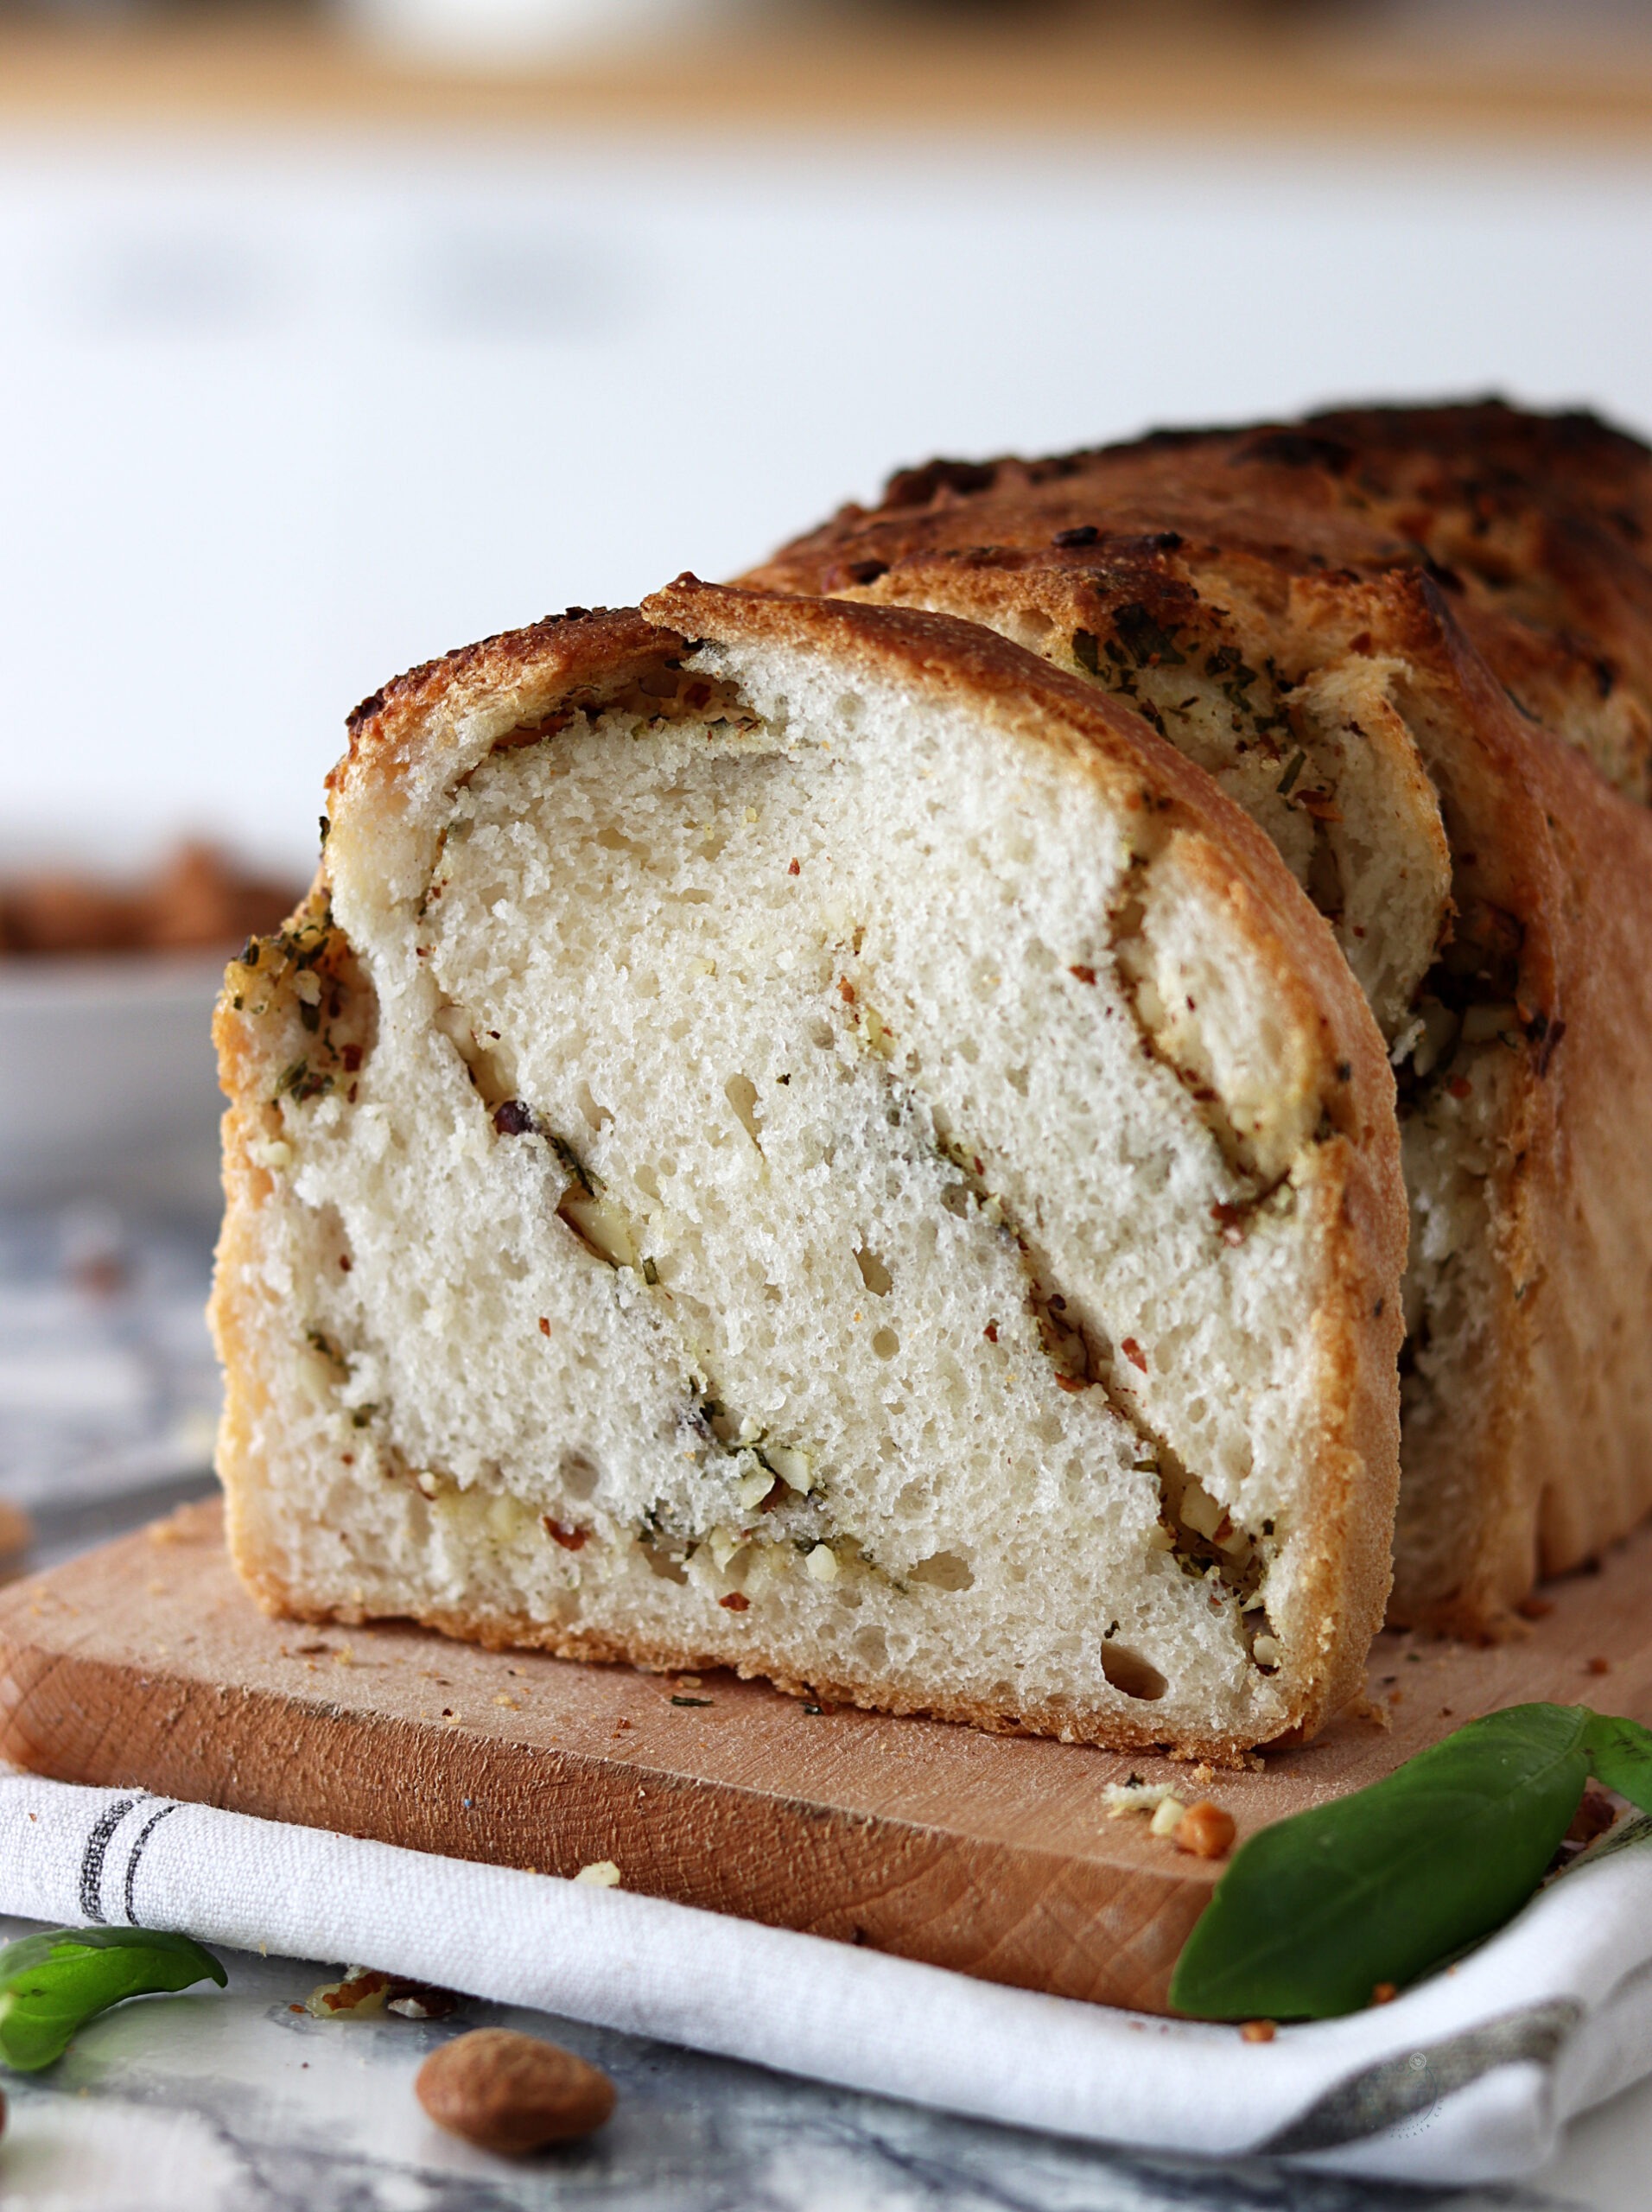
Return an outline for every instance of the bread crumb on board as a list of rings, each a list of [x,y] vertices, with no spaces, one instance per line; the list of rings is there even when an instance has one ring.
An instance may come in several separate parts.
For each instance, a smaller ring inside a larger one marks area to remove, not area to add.
[[[1123,1783],[1109,1783],[1103,1789],[1103,1801],[1109,1821],[1136,1813],[1155,1814],[1166,1800],[1174,1802],[1174,1791],[1170,1784],[1152,1784],[1132,1779]]]
[[[1224,1857],[1235,1840],[1236,1824],[1232,1815],[1207,1798],[1188,1806],[1168,1784],[1147,1783],[1133,1777],[1122,1784],[1107,1784],[1102,1794],[1109,1820],[1138,1813],[1150,1815],[1149,1832],[1153,1837],[1172,1839],[1178,1849],[1196,1856],[1211,1858]]]

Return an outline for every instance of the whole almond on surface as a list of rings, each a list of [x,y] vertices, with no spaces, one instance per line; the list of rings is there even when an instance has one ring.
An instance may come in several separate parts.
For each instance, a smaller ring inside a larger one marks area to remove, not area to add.
[[[616,2095],[609,2077],[574,2054],[543,2040],[502,2029],[482,2029],[462,2035],[434,2052],[420,2068],[415,2091],[426,2113],[439,2125],[481,2147],[517,2155],[588,2134],[608,2120]]]

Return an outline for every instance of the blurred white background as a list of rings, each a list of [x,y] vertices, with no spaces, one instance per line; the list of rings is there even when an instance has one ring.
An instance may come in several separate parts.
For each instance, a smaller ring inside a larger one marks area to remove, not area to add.
[[[1652,430],[1652,157],[1465,146],[1277,149],[1159,136],[1089,150],[1009,130],[897,145],[882,137],[607,131],[541,146],[505,137],[310,134],[10,134],[0,151],[0,861],[51,853],[139,862],[184,827],[222,834],[247,855],[302,869],[345,710],[392,672],[468,639],[572,603],[626,602],[685,567],[726,575],[902,464],[937,453],[1062,448],[1172,423],[1292,411],[1320,400],[1503,390],[1529,402],[1587,402]]]

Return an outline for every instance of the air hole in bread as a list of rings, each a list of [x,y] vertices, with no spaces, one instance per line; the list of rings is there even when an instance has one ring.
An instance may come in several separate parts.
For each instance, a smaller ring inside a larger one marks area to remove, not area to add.
[[[590,1457],[576,1450],[564,1452],[559,1460],[557,1470],[559,1482],[569,1497],[582,1503],[589,1501],[595,1495],[600,1481],[600,1470]]]
[[[729,1077],[724,1085],[724,1092],[734,1111],[737,1119],[753,1145],[761,1152],[761,1146],[757,1086],[747,1075],[737,1074]]]
[[[946,1591],[965,1590],[973,1586],[975,1576],[968,1561],[955,1553],[939,1552],[919,1561],[909,1571],[908,1580]]]
[[[1134,1651],[1109,1641],[1101,1647],[1101,1662],[1105,1677],[1112,1688],[1127,1696],[1141,1701],[1157,1701],[1164,1697],[1169,1686],[1166,1678],[1152,1663]]]

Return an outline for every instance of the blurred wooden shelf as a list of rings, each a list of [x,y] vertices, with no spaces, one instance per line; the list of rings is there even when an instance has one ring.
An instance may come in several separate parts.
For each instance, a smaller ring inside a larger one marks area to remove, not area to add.
[[[630,127],[703,137],[707,130],[914,136],[989,129],[1017,137],[1083,144],[1150,136],[1218,137],[1290,145],[1376,140],[1632,149],[1652,143],[1652,35],[1609,46],[1483,51],[1378,38],[1374,19],[1316,20],[1294,10],[1241,24],[1206,10],[1170,9],[1000,22],[928,14],[896,25],[865,11],[759,18],[750,27],[589,53],[560,64],[467,71],[385,54],[305,13],[169,19],[142,25],[0,24],[0,124],[11,127],[315,127],[366,130],[442,128],[530,137]]]

